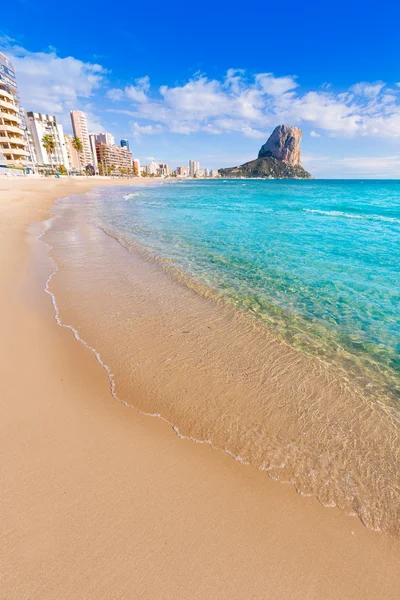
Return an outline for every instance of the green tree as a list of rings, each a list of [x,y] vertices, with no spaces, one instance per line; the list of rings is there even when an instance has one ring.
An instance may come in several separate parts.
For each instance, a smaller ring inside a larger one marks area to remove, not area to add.
[[[67,175],[67,170],[63,164],[61,164],[58,168],[60,175]]]
[[[137,177],[138,175],[138,171],[136,166],[133,166],[132,171],[132,173],[133,177]]]
[[[47,134],[42,137],[42,144],[48,155],[49,156],[52,170],[53,170],[53,156],[56,146],[53,136],[49,134]]]
[[[83,149],[83,145],[81,140],[80,138],[75,136],[72,140],[72,144],[73,148],[77,151],[79,164],[79,170],[81,173],[81,154]]]

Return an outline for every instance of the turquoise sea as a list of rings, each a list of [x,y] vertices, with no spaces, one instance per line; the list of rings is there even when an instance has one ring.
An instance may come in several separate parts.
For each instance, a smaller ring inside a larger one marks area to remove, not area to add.
[[[337,365],[368,393],[384,396],[391,411],[397,412],[400,393],[400,181],[313,180],[300,181],[220,180],[179,182],[137,187],[128,192],[126,188],[114,188],[96,198],[96,221],[104,228],[128,239],[134,239],[198,280],[241,309],[250,312],[291,345]]]

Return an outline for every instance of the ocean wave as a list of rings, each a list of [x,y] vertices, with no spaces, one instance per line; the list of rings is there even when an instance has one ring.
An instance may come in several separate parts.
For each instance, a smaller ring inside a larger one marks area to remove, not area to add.
[[[400,223],[400,219],[398,218],[372,214],[362,214],[348,213],[341,211],[330,211],[315,209],[309,209],[305,208],[304,211],[308,213],[316,214],[331,217],[347,218],[351,219],[366,220],[382,221],[389,222]]]
[[[134,192],[123,196],[124,201],[125,200],[129,200],[133,198],[137,197],[141,194],[138,192]]]

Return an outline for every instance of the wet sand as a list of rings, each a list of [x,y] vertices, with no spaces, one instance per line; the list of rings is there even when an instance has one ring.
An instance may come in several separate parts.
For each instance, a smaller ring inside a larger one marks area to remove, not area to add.
[[[0,585],[0,597],[10,599],[83,599],[190,598],[393,599],[398,597],[400,545],[395,539],[367,530],[358,519],[347,516],[335,508],[324,508],[313,498],[300,497],[292,487],[272,481],[264,474],[206,446],[179,439],[168,425],[132,410],[112,398],[107,375],[91,352],[73,338],[72,332],[56,325],[50,296],[43,292],[49,266],[44,247],[27,228],[31,223],[45,219],[53,200],[105,182],[40,180],[11,181],[0,179],[1,318],[1,414]]]

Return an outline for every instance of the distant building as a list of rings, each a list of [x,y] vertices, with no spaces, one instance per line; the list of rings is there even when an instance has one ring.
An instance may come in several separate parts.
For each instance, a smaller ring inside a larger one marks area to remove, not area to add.
[[[58,124],[55,116],[33,112],[26,112],[26,122],[30,135],[32,157],[36,165],[40,166],[51,165],[59,166],[63,165],[68,172],[70,168],[62,124]],[[50,135],[53,139],[55,146],[54,152],[50,155],[45,148],[42,140],[45,135]]]
[[[179,177],[189,177],[190,172],[188,166],[180,166],[176,168],[176,176]]]
[[[119,146],[108,145],[100,142],[96,147],[98,165],[100,173],[105,174],[118,173],[118,171],[121,173],[131,174],[133,164],[132,157],[132,153],[128,150]]]
[[[220,176],[218,170],[214,169],[212,170],[211,171],[210,176],[214,178],[216,178]]]
[[[189,162],[189,171],[190,177],[194,177],[196,172],[196,171],[200,170],[200,165],[199,161],[195,161],[191,160]]]
[[[82,111],[76,110],[71,110],[70,113],[73,131],[74,136],[79,138],[81,140],[83,148],[81,154],[81,168],[83,169],[87,166],[93,163],[93,157],[91,149],[86,115]]]
[[[106,132],[103,132],[99,133],[89,134],[93,136],[95,143],[96,146],[102,143],[112,146],[116,145],[115,144],[115,140],[114,136],[110,133]]]
[[[151,162],[147,167],[147,174],[150,175],[157,176],[159,167],[159,164],[155,162]]]
[[[200,169],[196,170],[194,177],[195,176],[197,178],[204,178],[205,174],[205,171]]]
[[[207,167],[205,170],[204,168],[204,177],[210,177],[210,171]]]
[[[124,148],[127,148],[127,150],[131,149],[129,147],[129,141],[126,139],[121,139],[120,142],[120,146]]]
[[[169,166],[166,164],[159,164],[158,175],[162,177],[168,177],[169,175]]]
[[[30,161],[29,151],[27,149],[27,141],[26,130],[20,113],[18,89],[13,65],[4,54],[0,53],[0,152],[2,155],[1,163],[6,166],[21,167],[27,166]]]
[[[133,167],[135,171],[136,169],[137,176],[140,176],[141,174],[141,167],[139,159],[133,159]],[[121,143],[121,147],[123,147],[122,145]],[[128,145],[128,149],[129,151],[129,147]]]

